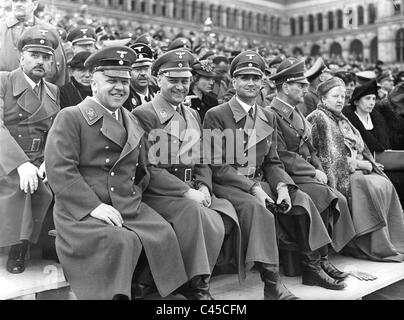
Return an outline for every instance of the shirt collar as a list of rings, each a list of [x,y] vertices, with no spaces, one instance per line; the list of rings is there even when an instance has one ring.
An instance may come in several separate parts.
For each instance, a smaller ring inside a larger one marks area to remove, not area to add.
[[[293,110],[295,110],[295,107],[288,103],[278,97],[275,97],[275,99],[279,100],[281,102],[292,109]]]
[[[252,107],[254,112],[255,108],[255,103],[253,106],[249,105],[242,101],[236,96],[236,99],[237,101],[242,107],[245,111],[247,114]]]
[[[359,119],[362,123],[366,130],[372,130],[374,128],[372,120],[370,116],[370,114],[367,114],[366,120],[363,120],[355,110],[355,113]]]
[[[40,81],[37,83],[36,83],[29,77],[23,72],[24,75],[27,81],[31,87],[33,89],[34,89],[36,85],[40,85],[41,83],[41,81]]]
[[[117,109],[114,111],[109,110],[109,109],[102,105],[100,101],[95,97],[89,97],[91,98],[101,106],[112,116],[114,116],[113,113],[115,114],[115,119],[119,121],[119,112],[116,112],[120,109]]]

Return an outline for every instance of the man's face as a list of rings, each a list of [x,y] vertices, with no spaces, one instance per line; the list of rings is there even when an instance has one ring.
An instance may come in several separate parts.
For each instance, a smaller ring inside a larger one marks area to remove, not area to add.
[[[388,92],[389,92],[393,89],[394,85],[394,80],[386,79],[387,80],[383,80],[380,84],[381,88],[387,91]]]
[[[52,56],[49,54],[33,51],[25,51],[21,54],[20,65],[24,73],[29,77],[35,82],[39,81],[51,70]]]
[[[91,84],[91,73],[88,69],[82,68],[72,68],[71,73],[71,74],[76,81],[82,85],[86,86],[90,86]]]
[[[139,88],[142,89],[146,88],[149,84],[149,80],[151,76],[151,67],[149,66],[139,66],[141,67],[136,67],[132,69],[131,76],[131,81],[135,88]]]
[[[249,99],[256,98],[258,95],[260,91],[262,84],[262,77],[258,75],[248,74],[244,75],[241,75],[236,77],[232,79],[233,86],[235,89],[238,97],[242,98]]]
[[[106,76],[101,72],[95,72],[91,81],[91,85],[93,93],[93,96],[99,100],[103,106],[111,110],[115,110],[123,105],[129,96],[130,79],[115,77]]]
[[[32,17],[34,12],[38,5],[38,0],[12,0],[12,11],[17,19],[21,21],[28,19]]]
[[[220,63],[215,66],[215,72],[219,74],[224,74],[228,72],[229,65],[224,61],[221,61]]]
[[[163,75],[159,75],[158,80],[158,86],[160,87],[160,91],[163,96],[170,104],[177,105],[184,101],[185,98],[189,91],[190,83],[190,77],[170,77]]]
[[[92,53],[96,51],[95,44],[91,43],[86,43],[88,44],[74,44],[72,47],[73,55],[75,55],[80,52],[88,52]]]
[[[309,85],[304,83],[293,82],[289,83],[283,83],[284,91],[288,97],[295,105],[299,103],[304,102],[304,97],[308,90]]]

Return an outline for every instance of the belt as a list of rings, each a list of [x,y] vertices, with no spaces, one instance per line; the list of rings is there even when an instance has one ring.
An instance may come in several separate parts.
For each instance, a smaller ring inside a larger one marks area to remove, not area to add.
[[[34,152],[39,151],[42,145],[43,140],[42,137],[17,137],[16,140],[19,145],[23,150],[25,152]]]
[[[262,175],[262,171],[261,167],[239,167],[237,168],[238,174],[239,174],[244,176],[250,179],[253,179],[258,177]]]
[[[167,171],[174,175],[181,180],[185,182],[191,182],[193,178],[193,169],[190,167],[169,167],[171,168],[166,168]]]

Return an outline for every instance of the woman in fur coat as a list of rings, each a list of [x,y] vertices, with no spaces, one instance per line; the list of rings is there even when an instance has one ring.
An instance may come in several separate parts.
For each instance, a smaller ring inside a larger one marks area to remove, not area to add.
[[[312,125],[313,146],[317,149],[320,160],[328,178],[329,186],[336,188],[347,197],[350,207],[357,235],[355,239],[345,248],[345,252],[357,257],[380,261],[395,261],[400,262],[404,260],[404,224],[403,211],[395,188],[385,175],[380,166],[374,160],[370,151],[364,142],[359,132],[341,112],[344,105],[345,93],[345,85],[341,79],[334,77],[322,83],[318,88],[320,99],[317,109],[308,116],[308,120]]]

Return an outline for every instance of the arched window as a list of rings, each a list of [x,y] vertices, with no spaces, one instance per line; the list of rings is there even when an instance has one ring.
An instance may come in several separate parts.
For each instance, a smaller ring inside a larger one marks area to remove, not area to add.
[[[359,26],[364,24],[364,8],[362,6],[358,6],[357,11],[358,20],[358,24]]]
[[[275,34],[275,17],[273,16],[271,16],[270,20],[269,33],[274,34]]]
[[[394,8],[394,15],[400,15],[401,13],[401,5],[400,0],[393,0],[392,3],[392,4]]]
[[[291,35],[294,36],[296,35],[296,23],[295,18],[291,17],[293,18],[290,18],[290,25]]]
[[[301,36],[304,32],[304,18],[301,16],[300,15],[298,19],[299,23],[299,33]]]
[[[233,22],[232,17],[233,19],[233,14],[231,8],[227,8],[226,11],[226,24],[227,28],[233,28]]]
[[[404,29],[399,29],[396,35],[396,48],[397,62],[404,62]]]
[[[334,16],[333,12],[329,11],[327,15],[328,15],[328,30],[333,30],[334,28]]]
[[[343,14],[342,10],[337,10],[337,29],[342,29],[343,27]]]
[[[309,31],[310,33],[314,33],[314,17],[311,13],[308,17],[309,23]]]
[[[374,4],[369,4],[368,8],[368,12],[369,16],[368,18],[369,24],[374,24],[376,20],[376,9]]]
[[[247,30],[249,31],[253,31],[253,14],[251,11],[248,13],[247,20]]]
[[[322,13],[318,13],[317,16],[317,27],[319,32],[322,32],[323,30],[323,17]]]
[[[363,61],[363,45],[361,41],[357,39],[356,39],[352,41],[350,45],[350,54],[351,56],[354,60]]]
[[[222,6],[220,6],[217,8],[216,21],[217,26],[223,27],[221,26],[223,26],[222,15],[223,11]]]
[[[319,56],[321,53],[321,49],[319,45],[315,44],[314,44],[311,49],[310,54],[313,57]]]
[[[242,11],[242,30],[246,30],[247,28],[247,15],[245,11]]]
[[[263,21],[263,28],[264,34],[268,34],[269,33],[268,30],[268,22],[269,20],[267,15],[265,13]]]
[[[342,57],[342,49],[341,45],[337,42],[333,42],[330,47],[330,56],[331,60],[333,58]]]
[[[196,13],[197,3],[196,1],[193,1],[191,7],[191,16],[193,21],[195,21],[196,17]]]
[[[275,29],[275,34],[278,35],[280,34],[280,26],[281,20],[279,16],[278,18],[277,16],[275,25],[276,31]]]
[[[255,27],[257,32],[260,33],[261,33],[261,26],[262,28],[261,21],[261,15],[259,12],[256,16],[256,27]]]

